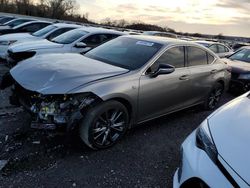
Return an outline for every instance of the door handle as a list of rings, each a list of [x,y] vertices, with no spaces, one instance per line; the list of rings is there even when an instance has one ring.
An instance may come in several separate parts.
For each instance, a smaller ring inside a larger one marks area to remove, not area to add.
[[[217,69],[215,69],[210,72],[212,74],[213,74],[217,72]]]
[[[189,80],[189,75],[184,75],[180,77],[179,76],[179,80]]]

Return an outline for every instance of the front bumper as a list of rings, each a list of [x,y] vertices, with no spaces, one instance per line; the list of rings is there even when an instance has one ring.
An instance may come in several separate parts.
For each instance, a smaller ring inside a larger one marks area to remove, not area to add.
[[[179,169],[178,168],[174,176],[173,182],[173,186],[174,188],[183,187],[188,180],[190,180],[195,179],[205,183],[207,186],[212,187],[219,187],[217,188],[225,187],[230,188],[228,187],[233,187],[232,185],[219,169],[204,151],[196,147],[196,137],[195,130],[184,142],[182,145],[182,164]]]

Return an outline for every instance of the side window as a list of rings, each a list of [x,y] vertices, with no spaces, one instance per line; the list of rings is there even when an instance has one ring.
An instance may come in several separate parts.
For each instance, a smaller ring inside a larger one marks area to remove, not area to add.
[[[49,24],[45,23],[35,23],[33,24],[32,24],[25,26],[22,28],[21,27],[21,31],[28,32],[35,32],[47,26]]]
[[[189,66],[191,66],[206,65],[207,63],[207,52],[202,49],[201,49],[197,47],[187,47],[188,57],[188,62]]]
[[[162,54],[156,62],[156,64],[168,64],[174,66],[176,68],[181,68],[185,66],[185,64],[184,47],[174,47],[168,50],[163,54]]]
[[[46,39],[50,40],[64,33],[73,29],[75,28],[62,28],[60,29],[59,29],[53,32],[45,38],[48,38]]]
[[[113,37],[113,35],[107,34],[94,34],[96,35],[92,35],[82,40],[82,42],[86,43],[88,45],[86,46],[95,47],[107,41],[112,39]]]
[[[208,64],[210,64],[214,61],[215,57],[212,55],[208,53],[207,54]]]
[[[225,47],[221,45],[218,45],[218,52],[221,53],[225,53],[226,51],[225,52]]]
[[[212,45],[208,48],[215,53],[217,53],[217,45]]]
[[[229,49],[225,46],[224,45],[225,52],[229,52]]]

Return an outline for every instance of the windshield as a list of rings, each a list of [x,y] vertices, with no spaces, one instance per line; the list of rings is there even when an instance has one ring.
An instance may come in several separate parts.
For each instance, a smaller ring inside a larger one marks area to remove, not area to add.
[[[14,20],[9,22],[7,25],[13,28],[17,26],[27,22],[31,21],[33,20],[28,20],[24,19],[26,20],[20,19],[16,20]]]
[[[58,43],[61,44],[69,44],[79,39],[88,33],[88,32],[81,30],[73,30],[68,32],[67,32],[61,35],[60,35],[52,40],[52,42]]]
[[[33,33],[32,34],[32,35],[37,37],[41,37],[53,30],[57,28],[56,26],[51,25],[49,26],[48,26],[44,28]]]
[[[159,50],[162,46],[161,44],[131,38],[123,37],[122,38],[118,38],[104,44],[92,50],[85,54],[85,56],[93,59],[103,61],[103,62],[117,66],[131,70],[133,70],[137,69],[141,67],[149,61]]]
[[[242,49],[240,50],[229,57],[229,59],[234,60],[244,61],[245,62],[250,63],[250,49]]]
[[[0,24],[5,24],[5,23],[10,21],[14,19],[15,18],[8,17],[6,18],[4,18],[0,19]]]

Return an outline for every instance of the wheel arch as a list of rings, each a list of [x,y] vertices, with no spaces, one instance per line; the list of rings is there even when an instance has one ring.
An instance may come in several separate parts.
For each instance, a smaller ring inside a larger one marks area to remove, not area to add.
[[[111,98],[105,101],[109,101],[114,100],[119,102],[125,106],[128,111],[130,120],[130,128],[131,126],[134,122],[134,116],[135,118],[134,114],[134,110],[132,105],[130,101],[122,97],[115,97]]]

